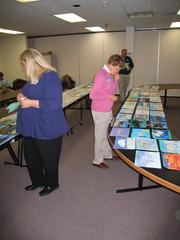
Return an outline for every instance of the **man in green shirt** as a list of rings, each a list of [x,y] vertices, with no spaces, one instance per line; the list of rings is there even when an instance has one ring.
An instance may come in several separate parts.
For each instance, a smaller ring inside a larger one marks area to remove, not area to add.
[[[129,84],[130,79],[130,75],[132,68],[133,70],[134,65],[132,60],[131,57],[127,56],[127,49],[122,49],[121,54],[122,59],[123,57],[124,62],[124,66],[119,72],[120,76],[119,87],[121,102],[124,102],[126,96],[126,92]]]

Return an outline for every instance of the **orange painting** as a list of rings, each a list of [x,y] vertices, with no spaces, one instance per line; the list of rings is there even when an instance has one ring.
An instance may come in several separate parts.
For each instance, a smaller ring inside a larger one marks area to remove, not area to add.
[[[180,154],[172,153],[163,153],[162,156],[164,168],[165,167],[169,169],[176,170],[180,170]]]

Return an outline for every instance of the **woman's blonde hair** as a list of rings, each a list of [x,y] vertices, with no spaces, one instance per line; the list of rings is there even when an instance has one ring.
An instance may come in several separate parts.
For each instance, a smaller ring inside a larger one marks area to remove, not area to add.
[[[39,70],[44,69],[45,71],[48,70],[56,71],[56,69],[54,68],[48,63],[46,61],[40,52],[39,52],[35,49],[34,49],[28,48],[30,49],[26,49],[20,56],[20,61],[25,65],[26,73],[27,77],[31,79],[30,80],[32,84],[36,84],[38,83],[39,75]]]

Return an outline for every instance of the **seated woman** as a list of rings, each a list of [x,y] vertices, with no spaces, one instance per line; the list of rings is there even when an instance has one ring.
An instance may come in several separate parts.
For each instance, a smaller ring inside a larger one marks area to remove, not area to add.
[[[8,87],[8,82],[5,78],[4,80],[4,73],[2,72],[0,72],[0,88],[4,87]]]

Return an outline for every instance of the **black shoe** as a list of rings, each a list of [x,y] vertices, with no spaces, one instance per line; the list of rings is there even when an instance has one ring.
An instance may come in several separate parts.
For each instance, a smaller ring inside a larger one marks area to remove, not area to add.
[[[58,184],[57,186],[53,187],[46,186],[44,189],[39,192],[40,197],[41,196],[44,196],[52,192],[52,191],[57,189],[58,188],[59,188]]]
[[[34,190],[39,187],[41,187],[41,188],[45,186],[44,184],[42,185],[35,185],[31,184],[33,185],[29,185],[25,187],[25,190],[28,191]]]

